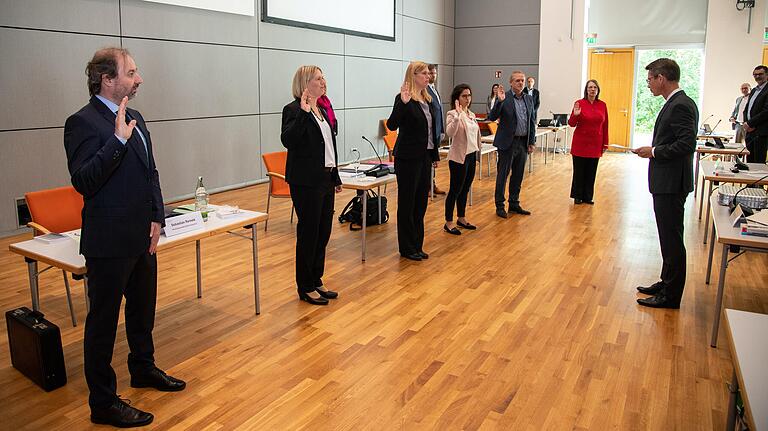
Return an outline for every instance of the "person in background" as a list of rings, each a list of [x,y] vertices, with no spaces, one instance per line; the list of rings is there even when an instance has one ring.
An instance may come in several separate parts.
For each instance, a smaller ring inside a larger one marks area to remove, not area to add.
[[[395,97],[392,111],[387,121],[387,128],[391,130],[400,129],[394,149],[395,169],[398,189],[397,206],[397,228],[399,252],[402,257],[416,261],[428,259],[429,255],[423,250],[424,234],[424,217],[426,213],[431,180],[431,167],[436,167],[439,161],[438,146],[439,138],[433,125],[433,119],[437,115],[427,90],[429,82],[429,72],[427,64],[419,61],[414,61],[409,64],[399,93]]]
[[[744,112],[747,106],[751,89],[750,85],[747,83],[743,83],[740,87],[741,94],[736,100],[734,109],[730,118],[729,119],[732,124],[732,127],[735,132],[735,142],[740,143],[744,143],[745,132],[742,126],[744,121]]]
[[[436,84],[438,73],[436,64],[428,64],[429,76],[429,84],[427,88],[427,91],[431,98],[431,104],[435,112],[435,117],[433,121],[436,135],[438,136],[438,140],[435,146],[439,147],[445,136],[444,129],[443,109],[441,99]],[[445,192],[437,186],[434,177],[432,180],[433,190],[435,194],[445,194]]]
[[[510,81],[511,90],[505,93],[501,84],[497,89],[497,95],[498,101],[488,116],[488,120],[492,121],[499,120],[499,126],[493,144],[498,150],[497,174],[495,189],[495,196],[496,216],[506,218],[513,213],[524,215],[531,215],[530,211],[523,209],[520,204],[519,198],[527,157],[535,148],[535,122],[532,97],[523,93],[523,89],[525,85],[525,74],[520,70],[511,72]],[[505,212],[505,184],[509,176],[509,209]]]
[[[338,293],[325,288],[322,279],[324,273],[326,249],[331,234],[335,195],[343,190],[338,172],[336,140],[328,113],[317,102],[326,92],[326,82],[321,69],[315,65],[299,66],[295,73],[292,84],[292,94],[295,99],[283,108],[282,117],[281,142],[288,151],[285,178],[289,185],[291,197],[297,216],[295,275],[299,299],[314,305],[327,305],[330,299],[337,299]]]
[[[568,121],[569,126],[574,128],[571,152],[573,160],[573,173],[570,197],[574,199],[574,204],[593,204],[594,186],[599,159],[608,147],[608,116],[606,104],[599,99],[600,87],[596,80],[592,79],[587,82],[584,91],[584,97],[575,102],[571,115]]]
[[[487,113],[490,113],[497,101],[497,96],[499,84],[495,82],[492,86],[490,95],[487,98],[486,106],[487,110]]]
[[[470,109],[472,99],[470,86],[466,84],[460,84],[453,89],[451,96],[451,102],[454,109],[447,112],[446,127],[446,133],[451,139],[451,144],[448,156],[450,177],[450,187],[445,202],[445,218],[444,231],[454,235],[460,235],[461,231],[456,226],[475,231],[476,227],[468,222],[465,216],[467,197],[474,178],[476,166],[476,156],[480,146],[480,130],[475,115]],[[454,206],[456,207],[457,221],[454,225],[453,218]]]
[[[753,76],[757,86],[751,90],[747,106],[744,111],[744,122],[742,126],[745,132],[746,149],[751,153],[747,156],[747,162],[758,163],[766,163],[766,153],[768,149],[768,91],[766,88],[766,82],[768,82],[768,68],[764,65],[759,65],[753,71]]]
[[[152,388],[165,392],[182,391],[186,383],[167,374],[155,366],[153,334],[157,293],[157,246],[164,217],[164,209],[159,177],[153,153],[153,144],[145,120],[139,112],[126,106],[134,98],[143,80],[130,53],[122,48],[113,47],[98,50],[86,67],[87,85],[91,97],[89,103],[66,120],[64,128],[64,143],[72,185],[83,196],[82,225],[79,251],[85,258],[87,268],[89,309],[84,329],[84,372],[89,391],[90,420],[94,423],[123,427],[135,427],[150,424],[154,418],[152,414],[138,409],[118,396],[116,374],[111,365],[122,300],[125,296],[125,330],[129,348],[128,361],[131,388]]]
[[[638,298],[637,303],[645,307],[679,309],[686,278],[686,251],[684,241],[684,215],[686,198],[693,189],[693,155],[695,151],[699,115],[695,102],[679,87],[680,69],[676,61],[666,58],[659,58],[646,66],[648,88],[654,96],[662,96],[666,100],[657,117],[654,128],[652,146],[639,147],[631,151],[641,157],[649,159],[648,180],[658,231],[660,246],[663,262],[659,281],[650,286],[641,286],[637,288],[640,293],[653,296],[646,298]]]
[[[534,88],[535,84],[535,77],[527,77],[527,84],[524,90],[524,93],[529,95],[533,98],[534,114],[534,118],[538,117],[537,116],[537,112],[539,108],[540,104],[540,93],[538,89]]]

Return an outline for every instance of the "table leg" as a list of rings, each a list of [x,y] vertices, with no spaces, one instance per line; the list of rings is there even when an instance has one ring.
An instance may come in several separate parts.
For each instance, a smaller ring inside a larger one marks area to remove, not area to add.
[[[363,204],[362,213],[362,261],[365,262],[366,258],[366,242],[367,212],[367,193],[364,193],[362,197]]]
[[[739,391],[739,386],[737,376],[735,370],[734,371],[732,377],[731,385],[729,385],[729,398],[728,411],[726,421],[726,431],[733,431],[735,427],[737,412],[737,395]]]
[[[714,319],[711,338],[711,347],[716,347],[720,318],[722,307],[724,288],[726,271],[728,262],[728,252],[729,246],[723,244],[721,263],[715,307],[714,314]]]
[[[258,316],[260,313],[260,288],[259,283],[258,264],[257,241],[257,237],[256,224],[251,225],[252,237],[252,258],[253,266],[254,288],[255,312]]]
[[[62,274],[64,279],[65,286],[67,297],[68,306],[70,311],[73,328],[77,326],[77,321],[72,302],[70,289],[69,278],[66,271],[62,270]]]
[[[28,273],[30,288],[31,299],[32,303],[32,307],[34,311],[39,311],[39,299],[38,276],[38,264],[36,260],[25,258],[28,265]]]
[[[88,285],[88,279],[87,275],[84,275],[83,281],[84,285],[84,289],[86,306],[86,311],[89,312],[90,310],[89,290]]]
[[[547,163],[548,154],[549,142],[549,137],[550,133],[549,132],[544,135],[545,139],[544,159],[545,166]]]
[[[706,277],[705,284],[709,284],[710,282],[711,271],[713,259],[714,250],[715,242],[715,236],[714,219],[712,228],[708,258],[707,274]]]
[[[698,197],[697,196],[698,183],[699,173],[699,169],[701,153],[697,152],[696,153],[695,167],[694,182],[694,198]]]
[[[704,203],[704,201],[707,197],[702,194],[699,204],[699,208],[698,219],[701,220],[702,215],[702,211]],[[702,186],[703,188],[706,186],[707,180],[703,178],[702,182]]]
[[[196,265],[197,287],[197,297],[198,299],[202,297],[201,271],[201,251],[200,240],[196,240]]]
[[[430,185],[431,183],[430,190],[430,199],[434,199],[435,174],[435,170],[434,166],[431,166],[431,176]],[[363,213],[363,218],[365,224],[365,210]],[[363,198],[364,203],[364,207],[365,207],[365,203],[368,199]]]
[[[378,220],[380,226],[382,223],[382,213],[381,194],[381,187],[379,186],[377,187],[378,203]]]
[[[491,154],[493,153],[488,153],[487,157],[488,171],[488,177],[492,176],[491,175]]]
[[[706,196],[702,196],[702,199],[706,199],[707,203],[706,206],[705,225],[705,229],[703,243],[706,244],[707,242],[707,238],[709,226],[710,212],[710,201],[709,197],[711,196],[712,192],[712,181],[709,182],[708,191]]]

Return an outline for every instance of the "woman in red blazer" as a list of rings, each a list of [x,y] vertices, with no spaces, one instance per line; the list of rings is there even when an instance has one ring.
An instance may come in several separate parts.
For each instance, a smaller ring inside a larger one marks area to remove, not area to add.
[[[594,204],[593,199],[595,178],[599,159],[608,147],[608,116],[606,104],[599,99],[600,87],[596,80],[592,79],[587,82],[584,92],[584,98],[576,101],[568,122],[569,126],[576,128],[573,134],[571,153],[573,157],[573,176],[570,197],[574,199],[575,204]]]

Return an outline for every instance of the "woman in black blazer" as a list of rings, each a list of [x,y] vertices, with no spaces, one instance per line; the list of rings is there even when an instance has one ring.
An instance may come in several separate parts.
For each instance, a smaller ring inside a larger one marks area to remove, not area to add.
[[[429,82],[428,64],[418,61],[409,64],[400,93],[395,98],[393,109],[386,126],[391,130],[399,129],[398,137],[393,151],[398,189],[398,201],[397,218],[399,251],[401,256],[411,260],[420,261],[429,257],[423,250],[424,232],[424,218],[426,211],[431,179],[431,166],[437,167],[439,158],[438,151],[439,140],[433,126],[433,119],[436,114],[431,104],[431,98],[426,89]]]
[[[283,108],[281,141],[288,151],[286,166],[286,180],[290,186],[291,197],[298,218],[296,238],[296,280],[299,299],[316,305],[328,305],[328,299],[336,299],[338,294],[325,288],[322,281],[324,269],[326,247],[330,237],[334,207],[334,194],[342,190],[337,167],[337,155],[335,134],[331,126],[326,111],[317,105],[317,99],[325,94],[326,82],[320,68],[316,66],[300,66],[294,76],[292,86],[294,100]]]

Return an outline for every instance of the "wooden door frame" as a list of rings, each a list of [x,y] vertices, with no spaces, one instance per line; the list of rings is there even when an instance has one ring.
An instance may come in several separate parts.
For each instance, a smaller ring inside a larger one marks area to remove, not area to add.
[[[632,147],[633,145],[632,139],[633,135],[635,117],[636,87],[635,83],[636,79],[637,58],[636,51],[636,47],[633,46],[629,47],[607,48],[593,47],[588,49],[587,62],[587,79],[591,79],[592,73],[592,54],[599,50],[603,52],[619,52],[630,53],[632,62],[631,81],[631,92],[629,104],[630,113],[629,122],[626,133],[626,138],[627,146]]]

